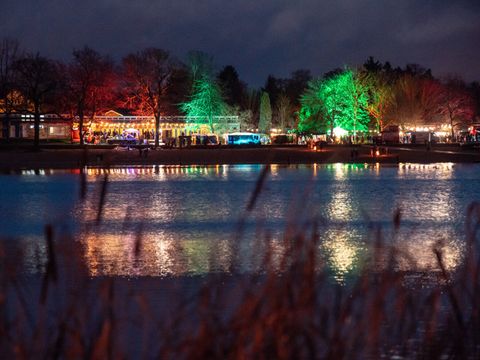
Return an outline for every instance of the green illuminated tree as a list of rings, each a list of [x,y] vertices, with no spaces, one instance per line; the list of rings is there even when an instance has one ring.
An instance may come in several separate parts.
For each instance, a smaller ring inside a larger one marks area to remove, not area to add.
[[[206,76],[202,76],[194,81],[192,94],[190,100],[181,104],[181,110],[190,118],[194,117],[196,119],[191,122],[208,124],[212,133],[214,133],[217,125],[219,125],[218,117],[226,115],[228,112],[228,107],[223,98],[219,85],[212,79]]]
[[[354,138],[354,142],[356,142],[357,131],[364,132],[368,130],[368,126],[370,122],[370,118],[368,112],[369,101],[368,88],[361,78],[359,72],[354,72],[347,69],[341,77],[342,84],[341,89],[344,89],[346,102],[345,105],[346,110],[345,114],[346,116],[341,117],[340,127],[348,131],[353,133]]]
[[[345,87],[344,72],[330,75],[322,80],[316,79],[309,82],[308,87],[306,91],[301,98],[301,104],[299,130],[302,132],[313,133],[321,133],[329,130],[332,137],[334,128],[340,126],[341,119],[346,117],[347,91]]]
[[[260,112],[258,129],[260,133],[267,133],[270,131],[272,120],[272,111],[269,96],[267,92],[263,92],[261,97],[260,104]]]
[[[327,127],[326,120],[327,119],[324,104],[323,93],[325,90],[325,81],[314,79],[309,82],[307,88],[301,97],[300,100],[301,107],[299,113],[299,119],[298,130],[302,133],[318,133],[325,132]]]
[[[192,83],[192,89],[190,99],[180,104],[180,110],[187,115],[189,123],[201,124],[205,124],[209,126],[211,132],[214,133],[216,129],[223,127],[219,119],[229,113],[229,107],[226,103],[220,86],[215,79],[214,72],[213,58],[208,54],[198,51],[193,51],[188,54],[188,61]]]
[[[329,127],[331,135],[333,139],[333,128],[340,126],[341,119],[346,118],[346,104],[348,103],[347,92],[345,88],[344,73],[339,73],[334,76],[328,77],[322,82],[319,94],[319,96],[321,103],[320,111],[322,111],[325,123],[325,127]]]
[[[368,126],[370,119],[367,111],[369,102],[367,87],[361,80],[358,74],[349,69],[340,72],[336,72],[322,80],[313,80],[309,82],[307,89],[301,98],[301,108],[299,114],[300,118],[299,131],[304,132],[323,132],[329,129],[332,135],[334,127],[340,127],[350,132],[356,137],[356,132],[368,130]]]

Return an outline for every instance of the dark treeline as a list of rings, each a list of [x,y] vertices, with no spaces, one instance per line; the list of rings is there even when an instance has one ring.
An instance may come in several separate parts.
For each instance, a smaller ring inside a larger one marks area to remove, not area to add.
[[[116,63],[108,56],[86,47],[73,51],[71,60],[66,63],[47,58],[38,53],[31,53],[22,49],[15,39],[2,39],[0,46],[0,111],[3,115],[3,137],[8,138],[9,119],[13,113],[28,113],[34,115],[35,145],[39,143],[40,114],[51,113],[78,119],[81,130],[85,120],[111,109],[116,109],[125,114],[154,116],[157,129],[162,115],[190,115],[194,108],[184,105],[195,96],[195,91],[201,91],[200,81],[209,82],[221,91],[215,101],[223,101],[217,108],[240,117],[242,128],[267,130],[275,127],[284,130],[296,128],[300,124],[304,129],[317,130],[334,126],[335,121],[329,120],[327,112],[318,110],[332,98],[308,98],[328,82],[347,70],[335,69],[314,80],[309,70],[301,69],[292,72],[290,78],[279,78],[269,75],[261,89],[249,88],[231,64],[219,69],[214,66],[212,57],[200,52],[190,52],[185,61],[175,58],[167,51],[156,48],[148,48],[125,56],[120,62]],[[480,112],[480,86],[478,82],[467,84],[457,78],[435,79],[430,71],[418,65],[408,65],[404,68],[394,68],[387,62],[383,64],[370,57],[363,66],[353,70],[354,77],[361,80],[369,99],[364,106],[371,123],[380,128],[394,118],[406,122],[415,116],[426,120],[432,96],[444,103],[450,98],[452,103],[442,109],[443,114],[450,117],[452,124],[461,117],[473,120]],[[306,109],[305,104],[311,100],[320,106]],[[442,85],[442,97],[437,96],[440,92],[437,85]],[[459,105],[459,94],[465,97]],[[156,139],[157,145],[159,140],[157,132]]]

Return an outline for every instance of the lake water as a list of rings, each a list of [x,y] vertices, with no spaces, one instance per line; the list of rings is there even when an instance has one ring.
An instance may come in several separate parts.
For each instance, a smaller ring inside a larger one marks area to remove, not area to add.
[[[480,199],[480,165],[440,163],[427,165],[409,164],[390,166],[355,164],[271,166],[251,212],[246,209],[263,169],[262,165],[125,167],[112,169],[86,168],[87,191],[85,200],[80,200],[80,170],[54,170],[28,171],[0,176],[0,228],[4,244],[20,246],[25,255],[24,269],[28,272],[41,271],[47,259],[43,234],[45,224],[53,224],[57,241],[63,241],[73,234],[81,249],[79,254],[91,275],[136,276],[186,276],[234,270],[243,273],[255,273],[263,270],[265,248],[278,262],[294,234],[310,234],[315,227],[319,234],[318,253],[325,261],[334,279],[341,281],[357,272],[368,255],[380,229],[382,239],[398,248],[404,255],[397,265],[397,270],[427,275],[438,270],[432,248],[441,242],[447,270],[454,270],[461,264],[465,248],[464,227],[467,205]],[[104,180],[107,179],[101,222],[96,221]],[[401,210],[401,227],[396,233],[391,223],[396,208]],[[388,264],[378,263],[379,270]]]

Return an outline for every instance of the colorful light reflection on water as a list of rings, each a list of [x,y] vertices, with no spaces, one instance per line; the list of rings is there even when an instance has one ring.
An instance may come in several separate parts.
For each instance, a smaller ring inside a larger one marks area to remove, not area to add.
[[[403,164],[389,167],[363,164],[340,164],[301,166],[272,165],[269,176],[252,213],[248,215],[245,209],[262,168],[260,165],[164,166],[86,169],[87,197],[83,203],[78,202],[79,172],[49,170],[2,176],[3,193],[8,199],[10,215],[3,219],[2,227],[10,237],[19,238],[28,257],[27,266],[37,269],[46,258],[38,228],[41,223],[69,224],[77,229],[83,249],[83,257],[91,275],[138,276],[177,276],[231,271],[233,264],[239,272],[258,272],[263,270],[265,249],[271,250],[272,266],[280,266],[282,254],[288,253],[291,244],[285,237],[285,232],[310,231],[311,223],[318,222],[320,238],[318,253],[338,281],[355,274],[366,260],[375,237],[373,229],[382,228],[384,239],[402,254],[396,265],[398,271],[429,273],[438,269],[433,249],[441,241],[446,266],[451,272],[461,264],[464,248],[462,235],[465,209],[472,200],[479,200],[476,190],[480,184],[479,165],[458,165],[444,163],[431,165]],[[108,180],[107,194],[101,224],[96,224],[101,185],[106,176]],[[391,224],[392,214],[399,207],[402,212],[402,227],[394,234]],[[13,228],[27,222],[27,234]],[[244,222],[243,233],[238,233],[239,220]],[[378,267],[388,266],[387,260]],[[140,252],[135,248],[141,243]]]

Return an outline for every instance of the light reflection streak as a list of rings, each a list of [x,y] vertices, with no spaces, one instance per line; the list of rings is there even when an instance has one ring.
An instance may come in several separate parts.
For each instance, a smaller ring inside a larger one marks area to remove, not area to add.
[[[84,263],[90,276],[125,276],[129,277],[144,276],[179,276],[219,272],[228,273],[235,263],[241,272],[254,273],[263,271],[267,268],[273,272],[280,273],[285,270],[282,266],[288,266],[291,246],[281,233],[274,234],[268,242],[242,241],[245,250],[233,245],[231,239],[214,240],[210,237],[180,238],[174,231],[142,232],[140,240],[136,232],[88,234],[82,237]],[[454,238],[454,232],[432,231],[426,233],[403,231],[395,242],[384,242],[384,250],[372,265],[371,270],[381,272],[393,266],[396,271],[411,274],[433,273],[441,271],[434,250],[439,249],[442,255],[443,265],[448,272],[454,272],[462,263],[465,249],[462,242]],[[318,251],[319,258],[324,259],[334,278],[339,284],[344,284],[349,276],[355,276],[365,263],[368,256],[375,253],[372,248],[373,240],[367,241],[361,230],[349,228],[328,228],[320,236]],[[43,269],[47,261],[46,249],[41,239],[31,239],[21,244],[25,256],[24,267],[35,272]],[[396,256],[392,264],[389,249],[395,249]],[[137,241],[140,241],[140,252],[136,253]],[[270,259],[267,264],[264,259]],[[322,271],[321,267],[316,271]]]
[[[398,270],[406,272],[411,271],[423,272],[440,271],[440,267],[435,252],[436,248],[442,255],[442,262],[446,270],[450,272],[455,270],[460,265],[463,258],[464,247],[452,231],[446,233],[440,230],[436,230],[425,233],[420,232],[414,233],[404,234],[401,240],[394,245],[399,255],[396,260],[396,265]]]
[[[176,239],[174,233],[159,232],[142,234],[140,240],[136,234],[127,234],[120,237],[114,233],[106,233],[99,235],[92,234],[84,237],[82,241],[85,249],[84,255],[87,268],[91,276],[107,275],[112,276],[176,276],[198,274],[206,274],[212,272],[227,272],[231,266],[232,256],[230,243],[224,240],[215,242],[205,239],[183,240]],[[140,252],[136,253],[137,240],[140,245]]]
[[[276,164],[270,164],[270,172],[272,177],[274,177],[278,176],[278,174],[279,166]]]
[[[409,163],[399,163],[398,168],[398,174],[400,178],[410,176],[421,177],[433,179],[438,180],[447,180],[453,178],[455,163],[433,163],[429,164]]]
[[[340,181],[345,179],[346,177],[346,169],[345,165],[347,164],[340,163],[336,163],[335,165],[334,163],[334,173],[335,179]]]
[[[86,173],[88,176],[111,175],[126,175],[130,176],[145,175],[159,175],[162,180],[166,179],[166,176],[173,175],[191,175],[195,174],[202,175],[214,174],[219,175],[226,175],[228,172],[228,166],[222,165],[190,165],[186,166],[178,165],[154,165],[156,166],[132,167],[124,167],[102,168],[92,167],[86,168]]]
[[[327,262],[328,262],[334,274],[334,278],[340,283],[344,282],[346,276],[356,268],[360,266],[360,261],[362,250],[359,232],[355,230],[343,229],[335,229],[331,230],[327,230],[324,235],[320,247],[321,253],[325,254]]]
[[[428,180],[437,180],[432,183],[430,191],[418,191],[399,194],[398,199],[399,206],[403,209],[403,214],[406,218],[417,221],[452,221],[462,215],[458,213],[460,204],[456,203],[455,195],[455,182],[448,181],[454,177],[454,163],[423,164],[403,163],[398,166],[398,178],[403,179],[414,179],[417,181]]]
[[[347,221],[352,219],[354,210],[352,207],[352,201],[350,192],[347,190],[338,190],[331,194],[331,201],[327,204],[328,214],[330,220],[335,221]]]
[[[201,197],[195,198],[195,207],[188,197],[184,203],[177,201],[175,194],[183,188],[168,181],[172,179],[208,178],[227,179],[229,172],[256,174],[261,167],[248,165],[231,167],[226,165],[206,166],[163,166],[112,168],[86,168],[88,180],[94,191],[89,193],[83,207],[75,214],[84,222],[95,222],[98,200],[98,186],[107,173],[110,181],[127,183],[138,178],[153,183],[161,181],[166,183],[143,196],[143,191],[128,192],[112,191],[108,196],[103,219],[116,225],[124,219],[135,222],[158,223],[156,230],[150,229],[142,235],[142,250],[137,258],[135,254],[136,233],[116,228],[101,231],[96,235],[84,235],[85,259],[93,276],[103,274],[133,276],[146,275],[161,276],[205,273],[213,271],[229,271],[234,257],[230,236],[214,229],[201,229],[202,222],[213,224],[227,213],[234,214],[235,210],[216,208],[220,202],[215,198],[215,206],[196,203]],[[448,271],[454,271],[461,263],[464,250],[455,232],[435,228],[437,222],[452,222],[460,216],[461,204],[453,202],[452,196],[455,192],[453,182],[442,181],[437,192],[425,191],[418,193],[399,193],[395,201],[403,209],[402,218],[416,224],[428,219],[427,231],[405,230],[394,245],[402,256],[398,259],[397,266],[400,271],[438,271],[438,265],[432,249],[438,239],[443,239],[444,262]],[[365,172],[375,177],[382,174],[380,165],[347,164],[321,165],[313,164],[313,176],[320,178],[319,172],[326,169],[333,175],[333,190],[321,205],[327,208],[328,218],[336,227],[340,221],[346,229],[327,229],[318,251],[324,252],[338,282],[359,266],[368,239],[362,239],[366,234],[357,229],[352,230],[350,223],[358,217],[358,204],[363,198],[353,191],[350,176]],[[455,177],[454,164],[411,164],[405,163],[390,171],[398,178],[428,180],[432,179],[449,180]],[[286,247],[280,236],[270,243],[273,267],[278,271]],[[279,197],[260,208],[271,218],[284,218],[283,198]],[[196,228],[199,223],[198,233],[191,232],[186,236],[180,238],[178,227],[171,230],[162,229],[163,224],[175,224],[179,219]],[[32,244],[27,244],[27,253],[31,258],[30,265],[45,260],[44,250],[35,249]],[[272,165],[272,174],[282,179],[284,166]],[[30,171],[25,174],[45,176],[54,172]],[[252,271],[260,269],[262,264],[258,264],[247,269]],[[232,201],[226,192],[224,204]],[[248,246],[257,246],[254,241],[247,240]],[[389,266],[386,259],[380,267]],[[250,249],[254,254],[259,248]],[[247,263],[245,255],[241,260]]]
[[[462,263],[464,251],[464,246],[455,236],[453,232],[446,232],[439,230],[435,230],[427,233],[416,232],[412,233],[407,231],[403,232],[395,242],[381,241],[384,246],[379,258],[372,265],[372,270],[381,272],[393,266],[396,271],[413,274],[437,272],[441,270],[435,251],[440,251],[444,268],[449,272],[455,271]],[[364,241],[361,232],[355,229],[335,229],[326,231],[322,238],[320,249],[320,256],[324,256],[332,271],[334,279],[340,283],[344,283],[346,277],[362,267],[368,255],[372,256],[377,252],[370,245],[375,241]],[[392,250],[396,251],[393,264],[390,255]]]
[[[60,175],[71,174],[76,175],[80,173],[80,169],[23,169],[18,172],[14,171],[10,173],[14,174],[18,174],[24,176],[45,176]]]

